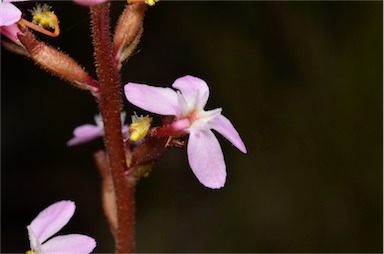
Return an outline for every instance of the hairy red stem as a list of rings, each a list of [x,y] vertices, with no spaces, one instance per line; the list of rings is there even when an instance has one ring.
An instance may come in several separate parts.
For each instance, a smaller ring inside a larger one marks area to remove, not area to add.
[[[120,114],[122,107],[122,97],[120,76],[115,62],[113,58],[113,53],[110,29],[110,17],[109,13],[110,5],[109,2],[91,7],[91,11],[92,29],[96,69],[100,85],[100,96],[98,101],[101,114],[103,118],[105,135],[105,144],[110,164],[116,200],[117,216],[117,231],[115,237],[116,253],[134,253],[134,194],[135,186],[134,181],[128,181],[124,173],[127,169],[121,126]]]

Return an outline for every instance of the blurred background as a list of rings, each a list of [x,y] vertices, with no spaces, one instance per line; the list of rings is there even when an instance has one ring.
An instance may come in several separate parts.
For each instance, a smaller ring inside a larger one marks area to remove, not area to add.
[[[169,87],[176,78],[189,74],[203,78],[210,86],[211,94],[207,109],[222,107],[224,115],[231,119],[247,146],[248,154],[244,155],[223,138],[219,137],[226,160],[228,176],[226,186],[219,190],[209,190],[198,182],[188,165],[185,148],[168,150],[155,166],[150,175],[139,182],[136,195],[137,213],[137,252],[382,252],[383,223],[382,188],[383,175],[382,38],[382,2],[234,2],[177,2],[161,1],[146,12],[143,37],[136,53],[124,66],[122,79],[124,84],[130,81]],[[24,252],[29,249],[26,227],[38,213],[53,202],[64,199],[74,200],[78,206],[75,215],[61,233],[79,232],[93,236],[98,244],[95,252],[114,252],[114,243],[101,208],[100,178],[93,160],[93,153],[103,148],[101,139],[76,147],[65,147],[74,128],[81,124],[92,123],[98,108],[91,95],[75,88],[43,71],[29,60],[1,49],[1,252]],[[39,34],[41,39],[69,54],[95,76],[89,26],[88,10],[71,2],[54,2],[53,9],[60,19],[62,34],[54,40]],[[124,7],[124,2],[112,2],[113,23]],[[126,103],[125,110],[129,113],[146,113]],[[34,3],[17,3],[25,12],[33,7]]]

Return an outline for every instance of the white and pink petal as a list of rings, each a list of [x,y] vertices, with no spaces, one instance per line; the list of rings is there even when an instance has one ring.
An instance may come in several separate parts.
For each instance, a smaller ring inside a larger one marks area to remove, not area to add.
[[[190,106],[194,107],[198,106],[200,108],[198,109],[203,109],[205,106],[207,102],[209,95],[209,88],[206,82],[203,80],[199,78],[188,75],[183,77],[176,79],[172,86],[173,87],[179,90],[180,90],[186,101]]]
[[[243,153],[247,153],[246,147],[239,134],[232,124],[229,119],[228,119],[224,116],[220,114],[213,119],[211,123],[211,128],[215,130],[228,140]]]
[[[21,18],[22,13],[21,12],[16,6],[10,3],[4,2],[0,2],[0,26],[8,26],[14,24],[20,20]]]
[[[51,239],[42,245],[42,252],[45,254],[87,254],[91,253],[96,246],[96,243],[94,239],[88,236],[79,234],[71,234],[65,235],[57,236]]]
[[[60,201],[51,205],[38,214],[38,216],[33,220],[29,226],[30,229],[33,233],[38,242],[42,243],[52,236],[65,226],[73,215],[75,210],[75,206],[74,202],[70,201]]]
[[[177,94],[175,91],[169,88],[155,87],[143,84],[129,83],[124,86],[125,95],[128,101],[134,105],[147,111],[158,114],[163,115],[179,115],[180,111]]]
[[[28,235],[30,243],[30,246],[31,250],[37,253],[42,253],[42,250],[41,243],[37,238],[35,234],[31,228],[30,226],[27,226]]]
[[[73,133],[74,137],[70,140],[67,142],[67,146],[72,146],[82,144],[88,142],[97,138],[103,136],[104,132],[103,126],[98,126],[89,124],[85,124],[78,127],[74,129]]]
[[[226,181],[226,167],[223,154],[219,143],[217,139],[213,133],[209,130],[200,130],[192,129],[191,128],[187,146],[188,160],[192,170],[195,175],[200,182],[205,186],[209,188],[215,189],[223,187]]]

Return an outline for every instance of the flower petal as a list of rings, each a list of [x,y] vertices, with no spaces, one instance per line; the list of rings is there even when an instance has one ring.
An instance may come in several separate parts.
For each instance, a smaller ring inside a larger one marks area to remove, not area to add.
[[[14,24],[20,20],[22,14],[20,10],[14,5],[10,3],[1,2],[0,5],[0,26],[8,26]]]
[[[75,210],[75,205],[73,201],[60,201],[51,205],[38,214],[38,216],[33,220],[29,226],[35,235],[38,242],[42,243],[50,237],[56,233],[64,226],[65,226],[73,215]]]
[[[35,234],[29,225],[28,227],[27,225],[28,234],[30,243],[30,247],[32,251],[38,253],[42,253],[42,249],[41,244],[37,238]]]
[[[74,129],[74,138],[73,138],[67,142],[67,146],[72,146],[82,144],[102,136],[103,134],[103,127],[95,126],[97,125],[85,124],[87,125],[82,125]]]
[[[172,86],[173,87],[181,91],[186,101],[190,106],[194,107],[199,106],[199,109],[203,109],[205,106],[207,102],[209,95],[209,88],[206,82],[204,80],[189,75],[176,79]]]
[[[224,116],[220,114],[213,119],[211,123],[211,128],[215,130],[221,134],[221,135],[227,139],[236,147],[243,153],[247,153],[246,147],[239,134],[232,124],[229,119],[228,119]]]
[[[90,6],[103,3],[107,1],[108,0],[74,0],[75,3],[86,6]]]
[[[129,83],[124,86],[125,95],[128,101],[134,105],[150,112],[162,115],[173,115],[177,116],[181,113],[178,104],[177,93],[170,88],[154,87],[143,84]]]
[[[104,128],[103,119],[101,115],[102,114],[98,114],[94,116],[94,120],[97,126],[101,128]]]
[[[57,236],[48,241],[42,245],[42,249],[43,253],[47,254],[51,253],[58,254],[62,253],[71,254],[86,254],[91,253],[96,246],[96,243],[94,239],[88,236],[79,234],[71,234],[67,235]]]
[[[0,30],[1,34],[5,36],[12,41],[17,44],[22,45],[17,36],[18,33],[22,33],[16,23],[8,26],[0,26]]]
[[[196,130],[191,127],[187,148],[189,164],[190,164],[192,170],[200,182],[206,187],[214,189],[223,187],[225,183],[226,179],[226,167],[222,151],[219,143],[217,139],[213,133],[209,130]]]

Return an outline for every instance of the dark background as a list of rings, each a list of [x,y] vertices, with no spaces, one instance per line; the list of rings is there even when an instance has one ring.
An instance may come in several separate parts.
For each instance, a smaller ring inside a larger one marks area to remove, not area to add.
[[[227,164],[228,178],[225,188],[211,191],[200,184],[189,169],[185,149],[171,149],[159,160],[149,177],[141,180],[137,188],[137,252],[382,252],[382,166],[383,161],[382,62],[382,2],[161,2],[148,10],[145,20],[145,31],[138,52],[123,68],[123,82],[132,81],[169,87],[176,78],[188,74],[203,78],[210,85],[211,95],[207,109],[222,107],[224,115],[231,119],[246,143],[248,154],[244,155],[220,137]],[[93,236],[99,245],[94,252],[113,252],[113,240],[101,209],[100,179],[92,158],[94,152],[102,148],[102,141],[98,140],[78,147],[67,148],[65,144],[72,136],[72,129],[81,124],[92,123],[97,107],[91,95],[72,87],[41,70],[30,61],[1,49],[1,252],[25,252],[29,247],[26,227],[39,212],[53,202],[64,199],[74,200],[78,206],[75,215],[61,233],[79,232]],[[71,55],[94,75],[88,9],[69,2],[53,3],[53,9],[60,18],[62,33],[57,39],[41,38]],[[122,10],[124,2],[114,2],[112,8],[114,21]],[[126,103],[125,110],[130,114],[134,111],[143,112]],[[26,13],[31,3],[18,3]]]

